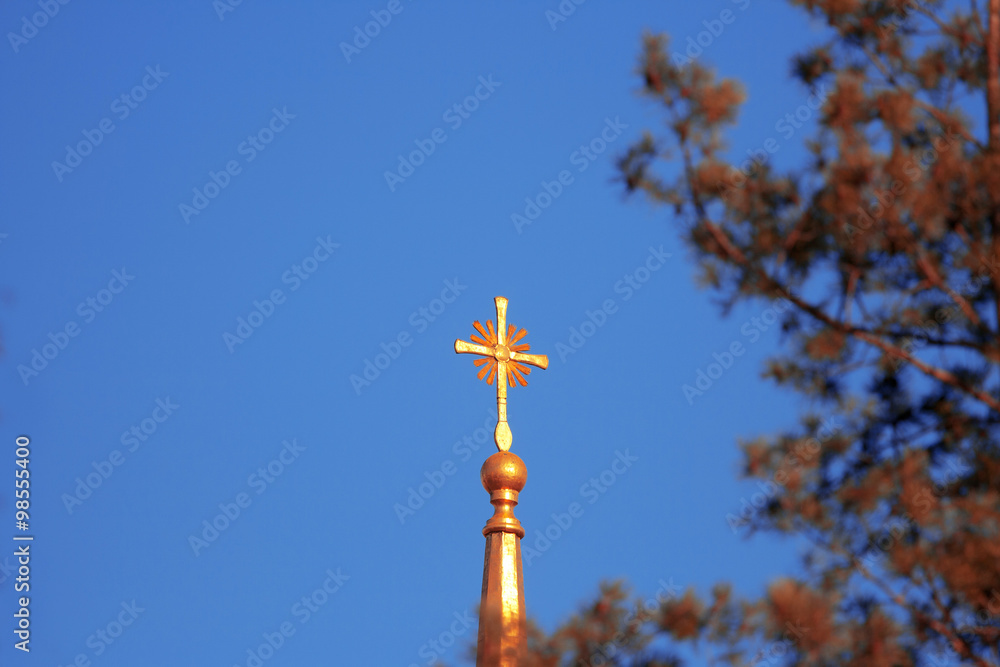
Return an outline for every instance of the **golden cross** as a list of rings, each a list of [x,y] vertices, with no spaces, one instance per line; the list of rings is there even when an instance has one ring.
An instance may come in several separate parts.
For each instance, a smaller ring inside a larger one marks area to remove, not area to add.
[[[527,333],[523,328],[518,331],[515,325],[506,325],[506,314],[508,299],[499,295],[495,299],[497,318],[497,327],[494,331],[492,320],[488,320],[486,330],[478,320],[473,324],[481,336],[471,335],[472,343],[462,340],[455,340],[455,353],[470,353],[482,356],[474,361],[474,365],[482,367],[478,374],[480,380],[488,374],[487,383],[491,385],[496,377],[497,383],[497,399],[498,421],[494,435],[496,445],[499,451],[507,452],[511,447],[512,435],[507,420],[507,384],[514,386],[516,382],[526,387],[527,381],[524,376],[530,373],[528,365],[546,369],[548,365],[547,355],[526,354],[531,345],[525,343],[517,344]]]

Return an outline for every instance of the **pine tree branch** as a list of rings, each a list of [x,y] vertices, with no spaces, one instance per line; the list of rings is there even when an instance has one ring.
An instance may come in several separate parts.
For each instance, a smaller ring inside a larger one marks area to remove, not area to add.
[[[902,348],[887,342],[878,336],[858,328],[849,326],[829,316],[819,308],[788,292],[786,297],[801,309],[823,322],[833,329],[841,333],[852,336],[877,347],[887,354],[907,361],[927,375],[939,381],[950,385],[979,400],[996,412],[1000,412],[1000,401],[978,388],[967,385],[951,372],[931,365],[921,360]]]
[[[985,31],[984,30],[983,22],[978,7],[977,0],[970,0],[970,13],[973,19],[973,21],[981,38],[983,37]]]
[[[895,340],[921,338],[926,344],[938,347],[959,347],[978,351],[982,352],[982,346],[974,341],[962,340],[946,340],[929,337],[922,333],[908,332],[876,332],[869,329],[863,329],[855,326],[857,330],[874,335],[886,336]]]
[[[913,240],[911,235],[912,246],[916,256],[916,264],[927,278],[929,282],[949,296],[955,302],[970,321],[977,326],[983,325],[979,315],[971,304],[960,294],[956,292],[946,285],[937,269],[932,263],[924,250],[919,243]]]
[[[889,71],[888,68],[871,48],[866,45],[860,47],[872,63],[879,71],[883,76],[888,84],[894,87],[898,86],[898,83],[894,74]]]
[[[987,63],[987,80],[986,84],[987,104],[987,118],[989,134],[989,151],[995,154],[1000,152],[1000,0],[989,0],[989,29],[986,48]]]
[[[689,146],[684,139],[680,139],[688,189],[699,221],[707,230],[732,262],[758,275],[770,289],[782,294],[798,307],[838,332],[849,335],[875,346],[890,355],[907,361],[930,377],[952,386],[977,399],[995,411],[1000,413],[1000,401],[978,388],[967,385],[951,372],[926,363],[899,346],[894,345],[873,334],[830,317],[820,308],[791,293],[787,288],[760,268],[751,264],[744,253],[732,241],[725,232],[711,221],[699,194],[693,186],[694,170]],[[1000,0],[990,1],[1000,6]]]
[[[958,134],[965,140],[981,151],[985,151],[987,147],[983,144],[975,137],[960,123],[932,105],[915,98],[914,99],[914,105],[931,115],[940,125],[942,129],[947,133],[954,132]]]
[[[990,158],[985,169],[994,170],[1000,166],[1000,0],[989,0],[988,31],[986,54],[987,58],[987,78],[986,85],[987,119],[989,134],[988,153]],[[992,212],[991,218],[992,250],[994,254],[1000,251],[1000,194],[994,188],[990,188],[990,196]],[[1000,276],[994,275],[992,279],[995,295],[995,311],[998,327],[1000,327]]]
[[[926,623],[937,632],[949,640],[953,647],[959,655],[972,660],[977,665],[981,667],[996,667],[973,653],[972,648],[965,639],[953,632],[951,628],[935,618],[917,608],[912,606],[900,595],[891,590],[886,583],[879,578],[874,576],[860,560],[850,556],[854,562],[855,568],[869,581],[877,587],[890,599],[901,607],[909,611]]]
[[[695,210],[696,217],[731,261],[758,275],[770,289],[782,294],[800,308],[836,331],[854,337],[877,347],[887,354],[905,360],[930,377],[952,386],[984,403],[995,411],[1000,412],[1000,401],[979,388],[967,385],[951,372],[928,364],[902,348],[886,341],[875,334],[832,318],[820,308],[809,303],[794,295],[776,279],[767,274],[762,268],[752,265],[744,253],[729,237],[725,232],[710,219],[699,192],[694,187],[694,169],[689,140],[679,134],[678,139],[681,148],[685,178],[688,192]],[[990,0],[991,12],[995,6],[998,10],[995,15],[991,13],[991,28],[996,23],[997,42],[1000,46],[1000,0]],[[953,300],[964,302],[963,310],[969,317],[969,309],[972,313],[972,321],[978,321],[978,315],[960,295],[950,291]],[[1000,289],[998,289],[998,320],[1000,324]],[[925,268],[935,275],[933,268],[925,261]],[[996,234],[993,241],[1000,243],[1000,238]],[[1000,283],[1000,277],[995,277],[996,282]]]
[[[935,23],[941,32],[950,36],[958,40],[961,36],[960,32],[940,19],[938,16],[928,9],[919,5],[918,3],[914,3],[917,11],[926,16],[934,23]]]
[[[830,541],[826,541],[806,530],[800,532],[819,547],[845,558],[861,575],[875,586],[892,601],[918,618],[949,641],[956,652],[961,656],[971,660],[980,667],[998,667],[976,655],[968,642],[939,620],[916,607],[911,605],[903,596],[893,590],[883,581],[872,573],[858,557],[844,548]]]

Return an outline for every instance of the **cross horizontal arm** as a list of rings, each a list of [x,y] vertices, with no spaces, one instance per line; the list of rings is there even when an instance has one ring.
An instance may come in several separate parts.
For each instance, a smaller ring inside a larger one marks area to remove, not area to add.
[[[468,342],[460,339],[455,340],[455,349],[456,353],[471,353],[491,357],[495,356],[493,348]]]
[[[549,363],[547,355],[538,355],[512,351],[510,354],[512,360],[517,361],[541,368],[542,370],[547,369]]]

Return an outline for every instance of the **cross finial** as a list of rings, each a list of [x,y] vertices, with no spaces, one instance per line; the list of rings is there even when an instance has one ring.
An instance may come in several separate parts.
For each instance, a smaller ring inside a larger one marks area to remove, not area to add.
[[[488,384],[492,384],[495,378],[497,385],[497,399],[498,421],[494,436],[498,450],[504,452],[510,449],[512,436],[507,420],[507,386],[519,383],[524,387],[527,383],[525,376],[530,373],[530,366],[546,369],[548,365],[548,356],[528,354],[529,344],[518,342],[528,333],[523,328],[518,331],[514,325],[507,325],[506,314],[508,299],[499,295],[495,300],[498,325],[494,331],[493,321],[488,319],[486,329],[478,320],[473,324],[480,335],[471,335],[472,343],[462,340],[455,340],[455,353],[470,353],[482,356],[474,360],[474,364],[481,367],[477,378],[486,378]]]

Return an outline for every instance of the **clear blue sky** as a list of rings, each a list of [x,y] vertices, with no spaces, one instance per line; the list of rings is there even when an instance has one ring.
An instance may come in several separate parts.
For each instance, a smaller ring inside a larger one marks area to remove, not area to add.
[[[575,502],[583,512],[524,568],[530,614],[549,630],[595,592],[601,579],[626,578],[641,594],[653,595],[663,581],[706,591],[720,579],[751,595],[797,562],[797,543],[737,538],[724,520],[757,487],[739,480],[737,440],[794,425],[801,405],[759,379],[763,361],[781,343],[773,327],[752,336],[766,303],[724,317],[694,282],[695,269],[668,212],[624,199],[613,160],[648,127],[663,127],[658,109],[639,98],[635,67],[643,30],[669,31],[680,44],[715,25],[700,57],[747,83],[750,100],[732,137],[733,155],[778,140],[777,165],[795,164],[806,129],[787,139],[774,125],[805,102],[806,92],[789,79],[788,56],[810,38],[810,24],[787,8],[757,1],[585,3],[556,24],[546,14],[560,3],[244,2],[219,15],[218,2],[49,4],[54,17],[33,16],[48,4],[18,0],[0,9],[4,88],[0,153],[0,321],[3,344],[0,434],[0,563],[13,563],[15,437],[30,436],[31,654],[13,649],[14,574],[0,583],[0,662],[8,665],[129,665],[248,665],[266,635],[294,629],[264,665],[426,665],[432,640],[456,643],[440,656],[455,664],[476,633],[458,620],[479,601],[484,524],[491,511],[478,471],[493,444],[470,448],[493,426],[494,389],[477,380],[471,358],[453,354],[453,340],[473,334],[472,321],[494,317],[493,296],[510,298],[509,321],[528,329],[533,351],[550,355],[550,367],[509,393],[514,446],[530,473],[518,510],[529,545]],[[746,352],[691,405],[681,390],[736,340]],[[353,52],[341,47],[378,18],[387,24]],[[411,514],[398,511],[425,482],[423,504]],[[517,228],[511,214],[536,217]],[[526,212],[528,197],[547,207]]]

